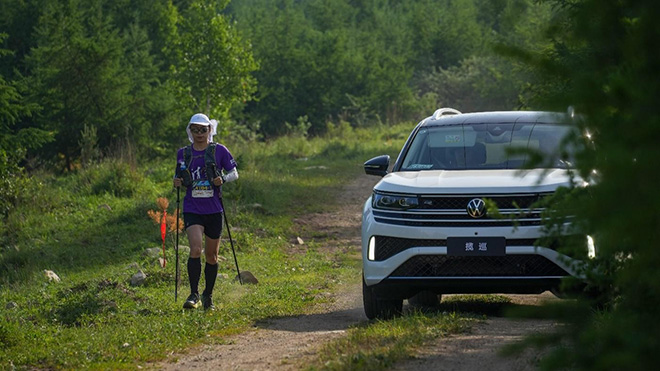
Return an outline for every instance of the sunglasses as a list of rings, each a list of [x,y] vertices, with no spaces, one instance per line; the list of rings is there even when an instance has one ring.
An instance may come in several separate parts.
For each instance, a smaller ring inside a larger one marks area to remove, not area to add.
[[[190,130],[193,133],[200,134],[205,133],[208,131],[208,127],[191,127]]]

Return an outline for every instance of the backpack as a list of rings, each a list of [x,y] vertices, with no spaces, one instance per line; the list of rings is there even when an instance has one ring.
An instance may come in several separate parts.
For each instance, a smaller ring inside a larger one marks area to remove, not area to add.
[[[210,184],[212,184],[212,180],[217,177],[222,175],[221,171],[217,167],[215,158],[217,143],[210,142],[205,151],[204,160],[206,167],[206,173]],[[192,184],[192,178],[189,170],[192,160],[192,145],[184,147],[184,161],[183,166],[179,166],[178,173],[179,177],[183,179],[183,185],[187,187]]]

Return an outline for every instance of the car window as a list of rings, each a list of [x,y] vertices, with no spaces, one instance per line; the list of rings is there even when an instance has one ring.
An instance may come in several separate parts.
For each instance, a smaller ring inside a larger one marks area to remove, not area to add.
[[[570,130],[570,126],[557,124],[535,123],[492,123],[488,124],[470,124],[447,126],[423,127],[418,131],[402,161],[401,171],[438,170],[489,169],[519,169],[529,164],[531,154],[541,154],[544,159],[542,167],[566,167],[567,163],[559,161],[559,150],[562,140]]]

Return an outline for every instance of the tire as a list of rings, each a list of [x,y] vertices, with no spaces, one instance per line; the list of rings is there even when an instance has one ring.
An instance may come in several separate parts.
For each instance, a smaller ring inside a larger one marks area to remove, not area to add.
[[[559,287],[551,287],[550,291],[557,297],[561,299],[581,299],[590,303],[591,307],[599,311],[607,309],[612,303],[607,293],[595,287],[584,286],[569,292],[562,291]]]
[[[440,300],[441,296],[433,292],[429,291],[421,291],[409,299],[408,298],[409,305],[416,307],[437,308],[440,304]]]
[[[564,292],[557,286],[553,286],[549,291],[556,297],[560,299],[567,299],[569,298],[567,294]]]
[[[362,282],[363,296],[363,303],[365,314],[369,320],[376,319],[387,320],[399,315],[402,313],[403,299],[379,299],[376,294],[373,288],[366,285],[363,278]]]

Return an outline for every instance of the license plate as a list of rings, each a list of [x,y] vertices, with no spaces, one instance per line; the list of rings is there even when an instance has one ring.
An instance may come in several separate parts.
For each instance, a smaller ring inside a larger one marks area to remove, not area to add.
[[[447,238],[447,254],[454,256],[504,256],[506,248],[506,241],[504,237],[481,237],[476,236],[472,237],[451,237]]]

